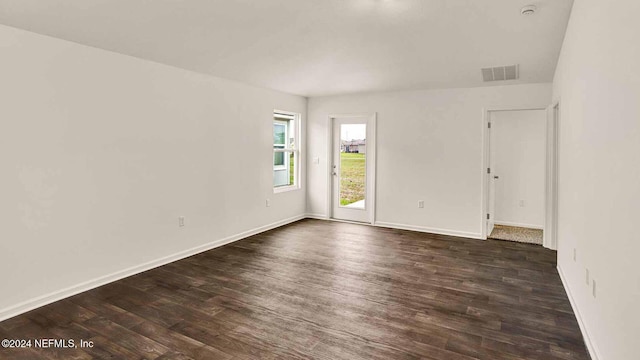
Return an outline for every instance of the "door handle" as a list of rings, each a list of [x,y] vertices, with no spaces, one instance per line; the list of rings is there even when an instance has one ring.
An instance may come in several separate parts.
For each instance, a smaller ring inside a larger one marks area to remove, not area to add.
[[[495,179],[499,179],[499,176],[495,175],[497,176],[492,177]]]

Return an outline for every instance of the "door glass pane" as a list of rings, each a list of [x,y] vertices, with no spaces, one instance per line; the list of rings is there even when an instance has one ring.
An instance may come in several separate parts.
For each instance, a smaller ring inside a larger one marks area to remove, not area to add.
[[[340,206],[351,208],[365,209],[366,179],[366,124],[342,124],[340,127],[340,177],[339,186]]]

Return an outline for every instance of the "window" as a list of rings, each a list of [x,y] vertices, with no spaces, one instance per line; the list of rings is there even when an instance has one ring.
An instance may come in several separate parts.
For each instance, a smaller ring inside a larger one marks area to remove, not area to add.
[[[299,188],[299,182],[298,178],[299,170],[299,159],[300,155],[299,150],[299,114],[278,111],[274,111],[273,128],[273,172],[274,190],[275,192]]]

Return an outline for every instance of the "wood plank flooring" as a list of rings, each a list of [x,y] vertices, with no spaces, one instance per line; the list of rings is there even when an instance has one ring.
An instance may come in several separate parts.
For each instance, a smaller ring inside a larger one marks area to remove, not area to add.
[[[93,341],[94,348],[0,349],[0,359],[53,359],[123,358],[128,359],[428,359],[467,360],[528,359],[561,360],[588,359],[578,325],[556,271],[555,252],[534,245],[490,240],[484,241],[318,220],[302,220],[63,300],[0,323],[0,339],[56,338]]]

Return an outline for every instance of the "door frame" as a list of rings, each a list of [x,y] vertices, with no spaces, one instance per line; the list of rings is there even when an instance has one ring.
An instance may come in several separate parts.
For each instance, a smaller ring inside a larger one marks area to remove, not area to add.
[[[560,112],[560,102],[556,101],[547,108],[547,149],[546,166],[547,172],[546,176],[545,217],[545,227],[543,235],[543,246],[550,249],[557,250],[558,246],[558,192],[559,146]]]
[[[366,198],[368,223],[375,226],[376,194],[377,196],[376,183],[377,174],[376,171],[377,166],[376,153],[377,112],[372,113],[360,113],[332,114],[328,115],[327,138],[327,166],[326,170],[327,178],[327,208],[326,210],[327,218],[340,221],[344,221],[333,217],[333,190],[332,172],[334,143],[333,139],[334,119],[339,118],[368,118],[367,132],[366,171],[367,178],[369,183],[367,189]]]
[[[550,127],[557,126],[557,122],[554,118],[553,111],[557,106],[559,109],[559,102],[555,102],[552,106],[546,107],[501,108],[486,108],[482,109],[483,126],[482,137],[481,198],[481,212],[480,216],[481,222],[482,236],[483,240],[488,238],[486,217],[489,212],[489,177],[487,173],[487,169],[490,165],[489,123],[491,118],[491,113],[507,111],[523,111],[542,110],[546,111],[547,119],[545,126],[545,140],[546,144],[545,165],[545,208],[543,231],[543,246],[552,249],[557,249],[557,239],[551,241],[551,237],[547,238],[547,233],[549,229],[557,229],[557,191],[551,191],[557,188],[557,161],[555,171],[550,168],[550,162],[553,155],[557,160],[557,145],[550,138]],[[555,203],[556,208],[555,215],[549,214],[550,208]]]

